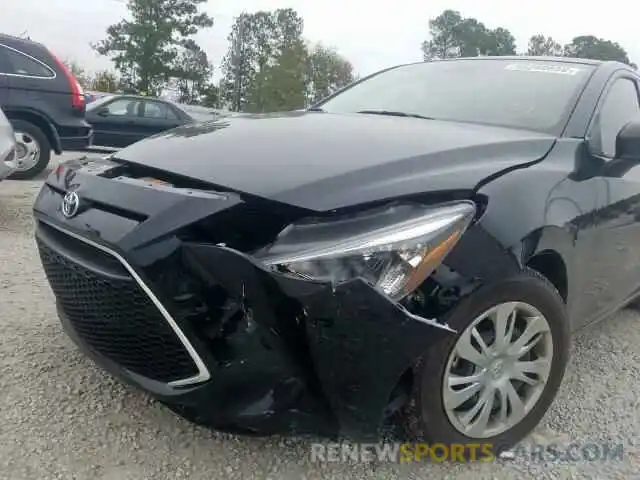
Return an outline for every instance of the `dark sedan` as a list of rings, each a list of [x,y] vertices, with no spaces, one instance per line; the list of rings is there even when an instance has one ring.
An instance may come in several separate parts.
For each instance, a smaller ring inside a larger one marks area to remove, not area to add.
[[[94,132],[93,146],[101,147],[122,148],[155,134],[189,123],[214,120],[218,116],[214,110],[202,107],[183,105],[162,99],[139,96],[121,95],[108,95],[96,99],[87,105],[86,118],[93,128]]]
[[[483,444],[493,455],[517,442],[538,424],[555,397],[567,366],[571,333],[614,312],[636,298],[640,288],[640,114],[637,72],[622,63],[548,58],[490,57],[403,65],[358,81],[308,111],[268,115],[240,115],[215,122],[185,126],[140,142],[105,159],[73,161],[60,166],[46,181],[35,204],[36,237],[44,268],[57,301],[60,319],[69,336],[94,360],[119,378],[145,390],[188,419],[222,430],[255,434],[309,433],[373,440],[384,424],[401,425],[412,438],[448,444]]]

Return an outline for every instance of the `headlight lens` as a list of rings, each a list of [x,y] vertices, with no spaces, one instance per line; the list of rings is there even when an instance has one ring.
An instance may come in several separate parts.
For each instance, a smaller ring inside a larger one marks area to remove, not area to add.
[[[435,269],[458,241],[473,219],[476,211],[475,203],[464,201],[433,207],[418,205],[397,205],[349,217],[324,221],[309,221],[292,225],[283,230],[272,246],[256,255],[262,262],[281,271],[295,274],[308,279],[331,282],[335,284],[360,277],[375,285],[394,300],[399,300],[415,290]]]

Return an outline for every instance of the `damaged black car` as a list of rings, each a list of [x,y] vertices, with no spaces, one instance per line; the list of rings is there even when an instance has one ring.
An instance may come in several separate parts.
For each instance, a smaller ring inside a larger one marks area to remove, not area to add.
[[[184,417],[219,430],[248,434],[310,434],[372,441],[389,422],[402,427],[411,438],[448,443],[491,442],[496,450],[513,446],[536,426],[554,400],[567,364],[571,332],[607,316],[634,300],[639,290],[640,139],[638,73],[622,63],[583,60],[519,57],[484,58],[410,64],[391,68],[358,81],[305,111],[260,115],[240,114],[211,122],[180,127],[139,142],[108,157],[78,159],[60,165],[47,179],[34,206],[37,245],[64,329],[83,351],[113,375],[147,392]]]

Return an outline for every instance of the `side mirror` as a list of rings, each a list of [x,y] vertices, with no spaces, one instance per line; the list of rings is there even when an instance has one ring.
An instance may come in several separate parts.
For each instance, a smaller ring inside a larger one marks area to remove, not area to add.
[[[619,132],[616,139],[616,157],[625,160],[636,161],[640,162],[640,119],[637,119],[626,124]]]
[[[105,117],[109,116],[109,112],[107,108],[100,108],[96,113],[98,116]]]

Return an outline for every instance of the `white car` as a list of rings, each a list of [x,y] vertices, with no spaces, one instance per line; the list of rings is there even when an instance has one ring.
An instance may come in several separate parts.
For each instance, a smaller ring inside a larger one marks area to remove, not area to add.
[[[16,158],[16,144],[15,137],[12,126],[0,108],[0,180],[1,180],[9,176],[15,169],[17,165]]]

